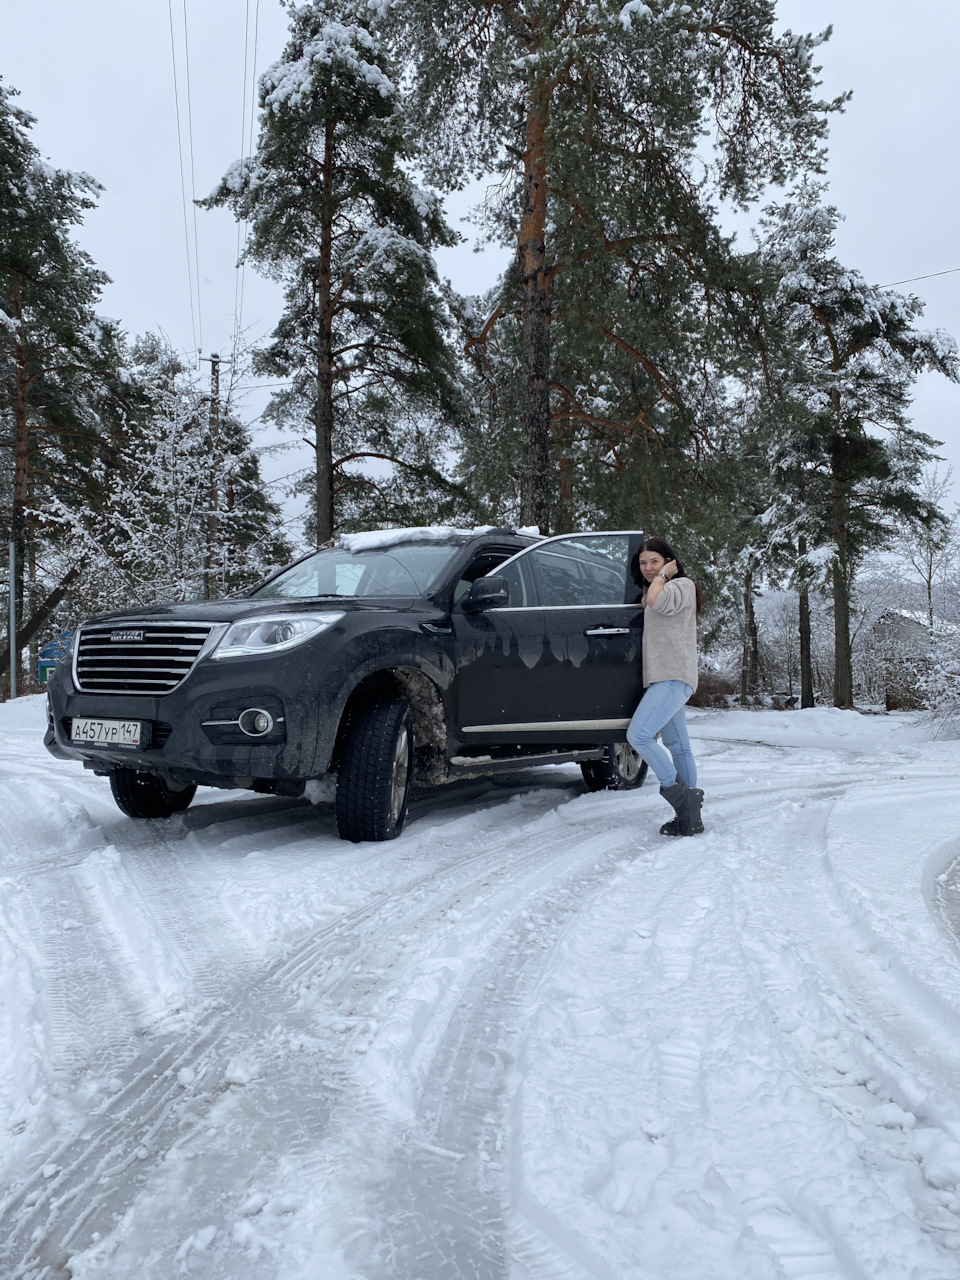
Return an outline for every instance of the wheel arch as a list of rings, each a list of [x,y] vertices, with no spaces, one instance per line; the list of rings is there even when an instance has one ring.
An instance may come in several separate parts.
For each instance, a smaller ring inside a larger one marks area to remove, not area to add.
[[[442,693],[438,685],[423,671],[414,667],[398,665],[373,671],[360,680],[349,695],[340,716],[329,767],[332,771],[338,768],[344,737],[352,716],[357,710],[383,698],[401,696],[408,702],[413,717],[414,745],[413,777],[416,781],[435,785],[446,779],[447,716]]]

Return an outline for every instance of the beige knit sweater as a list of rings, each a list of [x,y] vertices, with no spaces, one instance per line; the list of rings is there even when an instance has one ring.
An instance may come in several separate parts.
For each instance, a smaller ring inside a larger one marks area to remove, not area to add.
[[[698,682],[698,664],[696,626],[696,597],[694,584],[690,578],[679,578],[665,582],[662,590],[653,604],[645,607],[642,643],[643,688],[653,683],[666,680],[682,680],[696,690]]]

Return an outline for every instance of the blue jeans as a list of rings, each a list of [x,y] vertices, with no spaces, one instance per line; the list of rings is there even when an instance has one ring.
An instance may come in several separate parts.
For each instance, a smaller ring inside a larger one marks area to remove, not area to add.
[[[653,770],[662,786],[672,786],[680,777],[689,788],[696,786],[697,774],[686,726],[684,708],[693,691],[689,685],[679,679],[654,682],[647,687],[627,730],[627,740]],[[663,747],[654,740],[657,733],[661,735]]]

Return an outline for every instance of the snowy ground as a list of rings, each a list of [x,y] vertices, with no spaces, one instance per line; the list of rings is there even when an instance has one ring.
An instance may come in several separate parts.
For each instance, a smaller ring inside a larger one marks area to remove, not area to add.
[[[0,710],[0,1197],[0,1274],[5,1279],[166,1280],[181,1276],[299,1280],[794,1280],[957,1280],[960,1264],[960,743],[934,741],[914,719],[838,712],[698,713],[692,723],[706,796],[704,837],[670,842],[656,832],[669,813],[651,785],[634,794],[586,794],[570,767],[437,791],[418,800],[404,837],[392,844],[352,846],[336,841],[331,806],[209,792],[169,822],[133,823],[115,809],[104,781],[48,757],[41,746],[43,700],[26,698]]]

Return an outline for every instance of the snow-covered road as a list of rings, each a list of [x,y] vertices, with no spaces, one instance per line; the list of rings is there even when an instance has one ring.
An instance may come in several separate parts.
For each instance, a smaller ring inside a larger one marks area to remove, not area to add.
[[[956,1280],[960,1269],[960,743],[935,741],[915,719],[829,711],[697,713],[691,723],[707,798],[704,837],[670,842],[656,833],[668,813],[652,785],[636,793],[587,795],[572,767],[438,790],[417,800],[405,835],[392,844],[352,846],[336,840],[331,806],[210,792],[169,822],[133,823],[115,809],[106,783],[42,751],[43,700],[24,699],[0,709],[0,1274],[4,1280],[169,1280],[177,1276],[303,1280],[793,1280]]]

